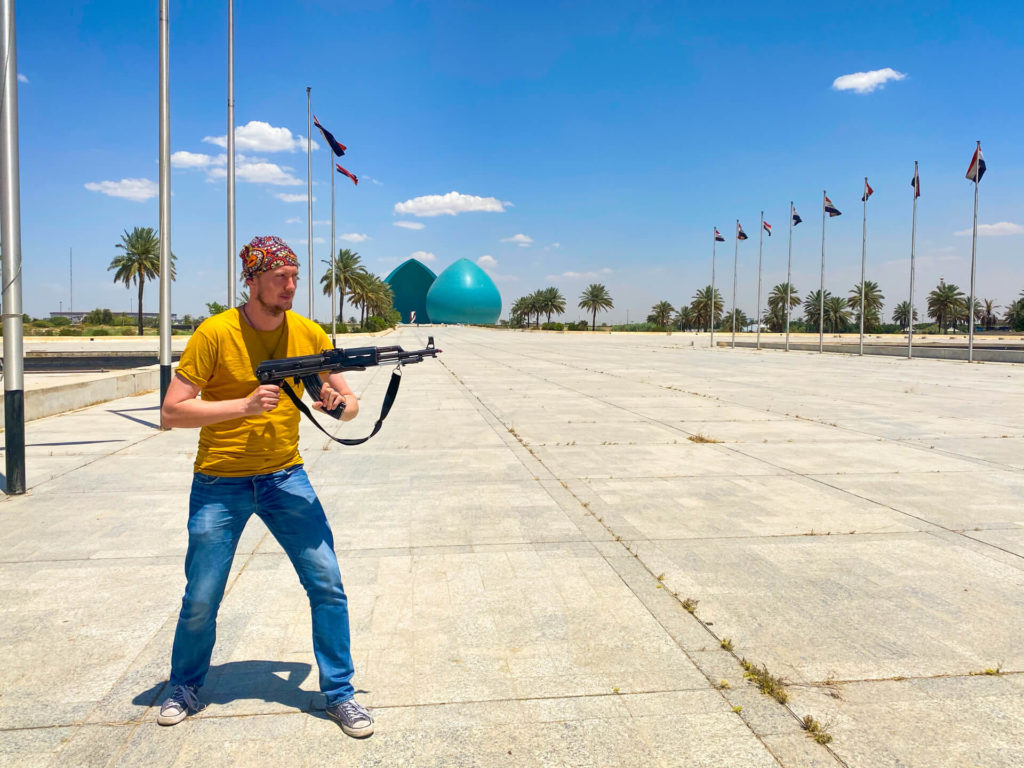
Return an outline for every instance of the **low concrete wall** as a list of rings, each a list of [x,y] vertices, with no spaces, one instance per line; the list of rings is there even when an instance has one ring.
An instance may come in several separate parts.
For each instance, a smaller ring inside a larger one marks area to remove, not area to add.
[[[949,347],[931,346],[926,343],[913,345],[913,358],[923,358],[968,361],[968,346]],[[1024,363],[1024,350],[1016,349],[989,349],[981,345],[975,345],[973,352],[973,360],[983,362]],[[864,354],[900,357],[907,357],[907,345],[885,344],[866,344],[864,346]],[[858,355],[858,345],[827,343],[823,344],[823,352]],[[818,343],[791,342],[790,350],[818,352]],[[761,341],[761,349],[785,349],[785,343]],[[737,341],[736,347],[755,348],[757,343],[748,341]],[[716,342],[717,347],[730,347],[730,341]]]
[[[25,420],[29,421],[156,389],[160,386],[160,365],[155,366],[105,374],[96,374],[88,378],[46,387],[27,389],[25,393]],[[4,420],[3,396],[0,394],[0,428]]]

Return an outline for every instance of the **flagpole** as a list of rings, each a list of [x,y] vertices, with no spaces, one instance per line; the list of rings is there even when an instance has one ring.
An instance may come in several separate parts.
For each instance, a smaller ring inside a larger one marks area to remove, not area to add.
[[[228,82],[227,105],[227,213],[228,308],[236,306],[235,294],[236,286],[235,258],[236,230],[235,181],[234,90],[234,56],[233,35],[234,27],[233,0],[228,0]]]
[[[968,307],[969,338],[968,355],[968,363],[973,362],[974,322],[974,307],[975,285],[978,206],[978,196],[980,161],[974,175],[975,188],[974,193],[974,212],[970,285],[970,293]],[[980,158],[980,140],[977,141],[976,154]]]
[[[735,349],[736,323],[736,303],[737,281],[738,247],[739,222],[737,218],[734,240],[735,245],[734,250],[734,273],[732,297],[732,306],[731,327],[732,331],[731,342],[731,347]]]
[[[786,307],[786,334],[785,351],[789,351],[790,336],[791,292],[791,273],[793,220],[794,210],[793,202],[791,200],[789,222],[789,242],[788,251],[787,274]]]
[[[710,348],[714,350],[714,330],[715,308],[715,259],[717,238],[716,237],[717,229],[713,227],[713,248],[712,269],[710,305]]]
[[[823,333],[824,291],[825,257],[825,221],[826,217],[825,206],[825,200],[827,197],[827,190],[823,191],[822,214],[822,239],[821,262],[821,275],[819,295],[819,353],[823,353]]]
[[[159,98],[158,164],[159,168],[159,279],[160,286],[159,305],[159,326],[160,402],[164,399],[171,382],[171,332],[170,317],[172,272],[171,225],[170,149],[169,54],[169,0],[160,0],[159,13],[159,69],[158,76]],[[142,308],[140,303],[139,311],[141,316]]]
[[[860,294],[860,318],[859,341],[859,355],[863,356],[864,333],[865,293],[866,243],[866,211],[868,180],[865,176],[865,190],[863,196],[862,248],[862,264]]]
[[[762,264],[763,242],[764,225],[763,210],[761,213],[761,222],[759,240],[758,282],[756,319],[755,320],[757,328],[756,343],[756,349],[760,350],[760,330],[762,279]]]
[[[912,352],[914,308],[915,247],[916,237],[916,216],[918,193],[918,161],[915,161],[914,190],[912,221],[911,259],[910,264],[910,286],[909,307],[908,330],[908,359],[912,359]]]
[[[313,236],[312,213],[312,174],[311,151],[311,87],[306,86],[307,96],[307,219],[308,241],[308,280],[309,284],[308,293],[309,319],[314,320],[313,270]]]
[[[24,353],[22,294],[22,263],[20,201],[20,170],[16,28],[14,0],[1,0],[0,5],[0,51],[4,64],[0,79],[2,86],[0,93],[0,241],[2,245],[2,279],[4,395],[5,494],[20,495],[26,492],[25,440]]]
[[[335,286],[335,259],[336,255],[335,236],[335,175],[333,149],[328,147],[329,170],[331,181],[331,257],[330,261],[331,277],[330,281],[331,303],[331,311],[332,343],[336,348],[336,321]]]

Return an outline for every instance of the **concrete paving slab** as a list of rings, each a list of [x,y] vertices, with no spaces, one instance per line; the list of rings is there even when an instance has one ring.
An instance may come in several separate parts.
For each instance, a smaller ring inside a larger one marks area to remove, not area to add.
[[[334,527],[352,614],[357,686],[376,713],[379,732],[366,742],[347,739],[321,713],[304,595],[282,552],[257,520],[246,529],[220,616],[219,637],[202,713],[169,730],[155,726],[181,588],[187,492],[196,432],[156,430],[156,395],[128,398],[29,423],[29,494],[0,501],[0,644],[11,661],[0,669],[0,760],[25,765],[245,765],[272,760],[284,765],[570,765],[859,766],[1020,765],[1024,556],[1019,502],[1024,481],[1013,447],[1024,435],[1024,367],[702,348],[694,335],[527,334],[467,328],[402,329],[391,340],[413,348],[435,334],[443,357],[409,369],[393,414],[375,440],[355,450],[335,447],[309,425],[302,426],[301,448]],[[354,424],[324,423],[332,432],[368,433],[388,376],[378,369],[351,375],[364,411]],[[759,693],[743,675],[742,656],[786,679],[791,699],[785,706]],[[798,724],[805,713],[826,724],[835,740],[827,748],[813,742]],[[724,442],[697,445],[686,438],[699,432]]]

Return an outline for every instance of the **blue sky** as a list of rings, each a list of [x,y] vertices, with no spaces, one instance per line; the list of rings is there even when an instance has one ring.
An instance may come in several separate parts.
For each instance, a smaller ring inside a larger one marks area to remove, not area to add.
[[[978,138],[989,168],[980,188],[977,293],[1004,305],[1024,290],[1024,99],[1017,75],[1024,70],[1024,5],[1009,2],[804,5],[587,2],[248,2],[236,3],[237,247],[256,234],[280,234],[306,262],[306,90],[311,85],[314,113],[350,149],[341,162],[362,180],[336,179],[337,246],[357,249],[367,267],[382,276],[415,253],[437,273],[462,256],[482,264],[497,282],[506,309],[515,298],[551,284],[561,288],[575,320],[578,295],[591,281],[605,284],[616,303],[606,320],[641,319],[661,299],[679,306],[710,280],[711,232],[716,225],[728,238],[718,249],[717,283],[730,303],[735,219],[751,237],[739,246],[739,307],[754,313],[760,210],[775,229],[764,249],[765,288],[785,278],[789,200],[804,219],[793,235],[794,282],[801,295],[819,286],[822,189],[845,214],[826,225],[826,289],[845,295],[860,277],[862,178],[876,190],[868,205],[868,277],[881,283],[887,315],[908,293],[913,162],[921,162],[916,306],[941,277],[968,289],[971,236],[973,185],[963,177]],[[64,6],[21,2],[17,8],[24,310],[35,317],[69,305],[69,249],[73,248],[74,309],[129,310],[136,292],[114,284],[107,268],[124,229],[157,225],[157,4],[107,0]],[[223,158],[226,127],[226,5],[206,0],[171,0],[172,246],[179,264],[171,299],[175,313],[206,314],[205,303],[227,298],[226,193]],[[330,252],[330,160],[322,140],[313,153],[315,275]],[[888,70],[892,78],[867,92],[833,87],[837,77]],[[156,312],[159,290],[147,284],[144,309]],[[317,286],[316,314],[326,320],[330,305]],[[308,288],[301,286],[295,309],[306,312]]]

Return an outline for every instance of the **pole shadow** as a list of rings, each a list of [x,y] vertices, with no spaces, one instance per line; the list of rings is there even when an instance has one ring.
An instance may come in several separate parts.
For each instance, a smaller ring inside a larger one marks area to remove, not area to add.
[[[147,411],[155,411],[159,412],[160,406],[147,407],[130,409],[120,409],[118,410],[110,409],[106,412],[117,415],[142,425],[158,430],[160,429],[159,423],[155,423],[130,415],[132,412]]]

